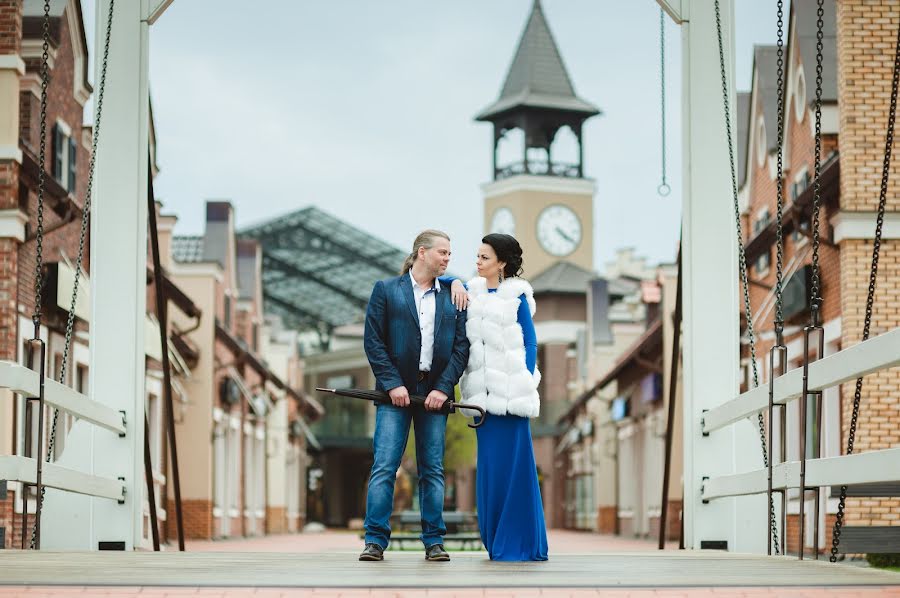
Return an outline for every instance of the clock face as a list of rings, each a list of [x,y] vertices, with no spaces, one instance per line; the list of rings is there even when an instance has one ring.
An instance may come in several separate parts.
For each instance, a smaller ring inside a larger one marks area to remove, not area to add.
[[[515,220],[512,211],[506,207],[502,207],[497,209],[494,213],[491,221],[490,230],[491,233],[499,233],[511,235],[515,236]]]
[[[537,221],[537,238],[544,250],[555,256],[565,256],[573,252],[581,243],[582,229],[581,222],[573,210],[563,205],[557,204],[546,207],[540,214]]]

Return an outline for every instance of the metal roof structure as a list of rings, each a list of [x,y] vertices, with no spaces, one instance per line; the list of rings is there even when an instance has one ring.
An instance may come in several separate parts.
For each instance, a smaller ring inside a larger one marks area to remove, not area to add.
[[[256,239],[262,247],[262,280],[265,312],[281,315],[286,326],[290,328],[328,332],[336,327],[363,321],[366,307],[373,285],[378,280],[396,276],[407,254],[399,249],[315,207],[308,207],[239,231],[239,237]]]

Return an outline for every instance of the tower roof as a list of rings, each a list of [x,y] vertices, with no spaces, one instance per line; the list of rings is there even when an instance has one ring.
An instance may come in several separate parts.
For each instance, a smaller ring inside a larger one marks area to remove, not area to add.
[[[539,0],[535,0],[527,23],[498,99],[475,118],[486,122],[509,110],[522,107],[557,110],[579,113],[587,117],[599,114],[598,107],[576,96],[572,83],[546,20]]]

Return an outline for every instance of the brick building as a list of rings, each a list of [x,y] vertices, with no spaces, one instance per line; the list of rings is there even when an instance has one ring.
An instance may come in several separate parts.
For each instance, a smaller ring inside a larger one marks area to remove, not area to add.
[[[50,17],[49,85],[47,91],[45,184],[43,222],[43,278],[41,336],[47,343],[47,371],[50,376],[86,394],[90,371],[88,337],[90,314],[90,239],[87,233],[74,320],[74,333],[64,376],[65,331],[72,293],[91,152],[92,129],[83,123],[84,105],[93,91],[87,81],[88,56],[79,1],[52,2]],[[0,4],[0,53],[0,94],[3,98],[0,133],[0,300],[0,359],[25,364],[29,363],[33,325],[38,193],[43,2],[15,0]],[[145,353],[150,446],[159,521],[166,521],[166,506],[160,501],[168,484],[162,397],[161,345],[155,311],[155,275],[148,269],[148,308]],[[53,411],[46,407],[43,446],[37,447],[37,413],[27,414],[23,400],[4,389],[0,390],[0,453],[33,456],[46,455]],[[6,546],[21,546],[21,488],[14,482],[3,489],[0,516]],[[75,418],[61,414],[51,459],[63,464],[68,435]],[[178,309],[194,312],[197,307],[169,280],[164,279],[171,301]],[[172,346],[175,388],[189,372],[189,367]],[[144,496],[144,546],[151,544],[148,501]],[[156,174],[155,137],[151,118],[151,170]],[[32,495],[27,506],[31,514],[37,506]]]
[[[0,100],[2,108],[0,131],[0,299],[0,359],[26,363],[34,330],[31,318],[35,308],[36,229],[39,164],[41,80],[41,36],[42,4],[36,1],[6,0],[0,4]],[[77,256],[81,210],[85,194],[91,135],[83,129],[82,109],[92,90],[87,81],[87,51],[78,2],[55,4],[51,16],[49,61],[50,80],[47,92],[46,136],[47,141],[43,257],[46,286],[42,296],[43,312],[41,336],[47,340],[48,373],[57,379],[61,369],[67,309],[51,290],[71,282],[72,269],[65,261]],[[0,405],[2,451],[6,454],[36,454],[43,451],[38,446],[26,446],[23,436],[23,403],[4,390],[4,399]],[[87,383],[86,324],[79,320],[68,363],[67,382],[82,390]],[[21,523],[12,523],[21,509],[20,490],[14,483],[3,490],[2,518],[7,546],[20,543]],[[83,267],[89,271],[90,257],[86,251]]]
[[[825,356],[851,346],[860,340],[870,266],[886,124],[898,9],[897,2],[876,3],[878,7],[842,1],[825,3],[823,53],[820,245],[819,256]],[[816,1],[796,0],[791,5],[785,49],[783,188],[784,200],[783,309],[788,369],[802,367],[803,327],[809,323],[812,247],[812,211],[815,143]],[[778,117],[776,46],[755,48],[752,89],[738,97],[739,193],[756,343],[756,363],[760,384],[769,378],[768,354],[775,341],[776,228]],[[894,370],[866,378],[856,451],[895,446],[900,442],[900,420],[891,388],[895,393],[899,374]],[[814,399],[808,400],[808,457],[845,454],[854,383],[824,391],[821,430],[813,414]],[[873,323],[872,336],[897,325],[897,312],[888,299],[900,274],[897,262],[897,201],[889,199]],[[897,499],[847,500],[847,521],[883,525],[896,520]],[[820,498],[819,549],[830,547],[832,526],[837,508],[836,489],[825,489]],[[799,403],[793,402],[787,409],[786,459],[799,459]],[[799,549],[799,492],[791,491],[788,504],[788,551]],[[744,389],[754,386],[746,325],[741,350]],[[814,494],[807,494],[805,546],[813,546]],[[776,414],[774,440],[778,460],[780,414]],[[871,35],[884,37],[878,43]],[[867,42],[857,42],[865,34]]]

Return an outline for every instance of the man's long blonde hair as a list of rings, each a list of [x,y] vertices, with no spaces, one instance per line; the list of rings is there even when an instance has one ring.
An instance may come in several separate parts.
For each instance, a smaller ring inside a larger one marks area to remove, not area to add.
[[[426,250],[433,247],[437,238],[443,238],[450,242],[450,238],[445,232],[434,229],[427,229],[419,234],[414,241],[412,251],[405,261],[401,269],[400,273],[405,274],[409,272],[418,257],[419,248],[423,246]]]

